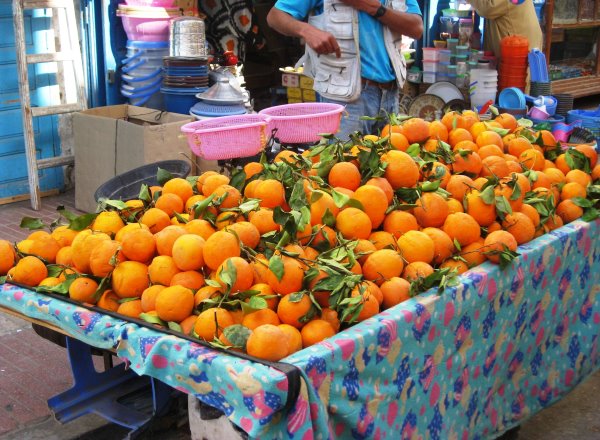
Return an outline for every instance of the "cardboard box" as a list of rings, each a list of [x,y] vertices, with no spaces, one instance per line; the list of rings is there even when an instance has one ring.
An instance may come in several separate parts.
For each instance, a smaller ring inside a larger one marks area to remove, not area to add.
[[[314,90],[310,89],[301,89],[302,91],[302,100],[305,102],[316,102],[317,98],[316,93]]]
[[[285,87],[299,87],[300,85],[300,77],[298,74],[292,73],[283,73],[282,76],[282,85]]]
[[[75,205],[77,209],[94,213],[97,205],[94,199],[94,193],[99,186],[114,176],[145,164],[172,159],[185,159],[182,153],[189,157],[193,156],[185,138],[180,130],[181,126],[194,120],[191,116],[126,105],[117,105],[90,109],[73,115],[74,148],[75,152]]]
[[[302,97],[302,89],[295,87],[288,87],[287,90],[287,95],[288,99],[290,98],[301,99]]]
[[[314,85],[314,79],[304,75],[301,75],[299,81],[300,85],[299,85],[301,89],[308,89],[312,90]]]

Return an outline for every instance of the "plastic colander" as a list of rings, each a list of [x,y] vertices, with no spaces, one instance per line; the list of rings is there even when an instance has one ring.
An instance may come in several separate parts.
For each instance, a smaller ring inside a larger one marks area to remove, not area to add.
[[[265,146],[268,140],[268,131],[267,127],[270,119],[268,116],[259,114],[246,114],[242,115],[229,116],[207,119],[186,124],[182,126],[181,131],[187,135],[188,144],[194,153],[206,160],[221,160],[253,156],[259,153]]]
[[[262,110],[258,113],[270,117],[269,130],[276,130],[275,137],[282,143],[295,144],[316,142],[320,140],[319,134],[330,133],[334,134],[338,131],[344,106],[332,103],[296,103],[270,107]]]

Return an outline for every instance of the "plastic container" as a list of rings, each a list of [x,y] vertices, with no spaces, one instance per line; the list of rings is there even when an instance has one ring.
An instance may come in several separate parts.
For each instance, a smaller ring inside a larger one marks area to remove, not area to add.
[[[438,53],[440,62],[450,62],[451,55],[451,51],[448,49],[443,49],[438,51],[440,52]]]
[[[198,93],[196,89],[178,89],[172,88],[168,89],[163,87],[160,90],[163,96],[166,110],[170,112],[182,114],[189,114],[190,109],[198,102],[196,95]]]
[[[424,71],[423,74],[423,80],[422,78],[423,83],[429,83],[429,84],[437,82],[436,81],[436,72],[428,72]]]
[[[118,10],[116,15],[121,16],[124,29],[129,40],[157,42],[158,41],[165,41],[168,39],[169,27],[171,16],[157,17],[139,15],[130,15],[120,14]]]
[[[437,72],[438,74],[440,73],[444,74],[448,73],[448,66],[451,64],[448,62],[439,62],[438,64],[438,68]]]
[[[269,118],[269,130],[276,130],[275,136],[280,142],[287,143],[310,143],[319,141],[321,138],[318,134],[327,133],[331,133],[335,134],[339,129],[344,106],[332,103],[296,103],[270,107],[262,110],[258,113]]]
[[[407,80],[410,82],[417,83],[421,83],[422,79],[422,71],[417,68],[411,68],[407,73]]]
[[[206,160],[220,160],[257,155],[266,145],[270,132],[268,128],[269,117],[261,114],[246,114],[214,118],[189,123],[182,126],[181,131],[187,135],[188,144],[194,153]]]
[[[480,107],[490,101],[494,102],[496,97],[496,89],[488,89],[478,88],[476,92],[471,93],[470,98],[472,107]]]
[[[103,198],[113,200],[128,200],[137,199],[139,195],[140,187],[143,184],[150,186],[158,185],[157,174],[159,168],[166,170],[175,177],[185,178],[189,175],[191,168],[189,161],[181,160],[167,160],[144,165],[113,177],[98,187],[94,195],[96,202]]]
[[[532,107],[529,113],[529,116],[533,119],[543,120],[547,120],[550,116],[548,112],[546,111],[545,106],[539,107],[534,107],[536,106]]]
[[[526,107],[526,103],[525,96],[521,90],[517,88],[512,87],[504,89],[499,95],[498,100],[499,105],[506,108],[521,108]]]
[[[457,53],[458,39],[456,38],[449,38],[445,41],[447,41],[447,46],[449,50],[450,50],[452,54],[456,54]]]
[[[438,61],[439,59],[440,50],[435,48],[423,48],[423,61]]]
[[[459,56],[463,56],[467,57],[469,53],[469,46],[465,45],[457,45],[456,48],[456,54]]]
[[[429,61],[423,61],[423,71],[432,72],[437,72],[438,70],[438,66],[439,62]]]
[[[125,0],[125,4],[132,6],[154,7],[169,8],[175,6],[176,0]]]
[[[523,36],[515,35],[511,35],[503,38],[500,43],[501,55],[502,58],[509,57],[527,56],[529,49],[529,42],[527,38]]]

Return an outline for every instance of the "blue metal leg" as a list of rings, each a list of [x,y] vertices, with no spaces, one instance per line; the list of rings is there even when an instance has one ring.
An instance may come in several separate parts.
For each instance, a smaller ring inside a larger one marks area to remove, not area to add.
[[[121,364],[101,373],[96,372],[92,360],[91,347],[83,342],[67,337],[67,351],[73,374],[74,384],[72,388],[49,399],[48,404],[56,419],[62,423],[66,423],[80,416],[93,412],[112,422],[131,429],[130,438],[135,437],[135,431],[141,431],[151,421],[153,417],[162,413],[169,403],[172,389],[160,381],[144,376],[138,376],[134,371],[125,369],[125,365]],[[150,405],[145,404],[144,401],[150,400]]]

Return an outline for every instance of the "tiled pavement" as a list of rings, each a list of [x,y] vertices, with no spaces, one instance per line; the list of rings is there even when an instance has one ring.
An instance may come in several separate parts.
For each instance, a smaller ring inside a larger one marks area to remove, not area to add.
[[[101,436],[95,432],[85,436],[69,437],[61,432],[57,423],[52,421],[46,402],[48,398],[69,388],[72,384],[70,369],[64,349],[34,334],[29,323],[0,313],[0,439],[13,440],[29,438],[61,439],[76,438],[83,439],[120,438],[116,435]],[[597,412],[600,407],[600,372],[596,372],[562,400],[523,424],[519,436],[520,440],[561,440],[565,439],[600,440],[600,419]],[[38,212],[31,210],[29,200],[0,206],[0,238],[18,242],[28,236],[29,232],[18,227],[23,216],[42,218],[47,225],[57,218],[56,207],[61,205],[74,212],[74,191],[42,199],[42,210]],[[80,423],[82,431],[96,429],[103,422],[96,417],[88,419]],[[176,431],[175,438],[172,433],[160,436],[161,440],[169,438],[189,439],[189,432]]]

